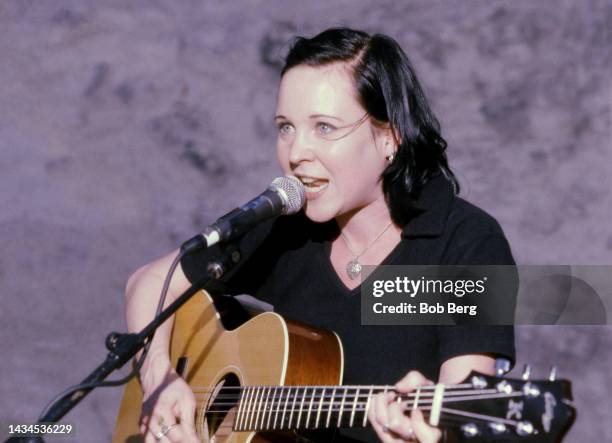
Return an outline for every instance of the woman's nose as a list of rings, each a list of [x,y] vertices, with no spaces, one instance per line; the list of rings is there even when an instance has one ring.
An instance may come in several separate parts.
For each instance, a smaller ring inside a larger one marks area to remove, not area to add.
[[[312,161],[314,158],[314,147],[312,141],[308,135],[305,131],[298,131],[290,149],[290,155],[289,159],[292,164],[297,164],[303,161]]]

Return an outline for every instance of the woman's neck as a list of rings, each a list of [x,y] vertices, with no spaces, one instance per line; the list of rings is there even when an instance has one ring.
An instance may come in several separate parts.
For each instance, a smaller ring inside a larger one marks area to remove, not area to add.
[[[342,234],[358,252],[368,247],[375,238],[380,235],[382,231],[389,227],[388,230],[399,234],[401,229],[393,224],[389,210],[384,199],[379,199],[366,206],[336,217],[336,221]]]
[[[341,234],[332,243],[330,258],[332,265],[341,282],[351,291],[361,283],[361,278],[357,278],[361,273],[361,265],[378,265],[383,262],[401,241],[401,228],[392,223],[390,213],[385,202],[382,198],[379,203],[369,205],[336,218]]]

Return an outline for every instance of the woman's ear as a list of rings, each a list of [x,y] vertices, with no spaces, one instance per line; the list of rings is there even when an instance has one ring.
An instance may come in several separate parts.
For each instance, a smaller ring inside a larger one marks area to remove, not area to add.
[[[385,147],[384,145],[385,152],[385,156],[392,161],[392,159],[395,155],[398,149],[399,145],[399,140],[396,135],[396,131],[392,128],[390,124],[384,129],[384,133]]]
[[[374,121],[374,135],[379,141],[381,147],[382,145],[382,152],[387,159],[387,160],[392,159],[395,155],[398,149],[399,145],[399,138],[397,135],[397,131],[394,130],[389,122],[385,123],[377,121]]]

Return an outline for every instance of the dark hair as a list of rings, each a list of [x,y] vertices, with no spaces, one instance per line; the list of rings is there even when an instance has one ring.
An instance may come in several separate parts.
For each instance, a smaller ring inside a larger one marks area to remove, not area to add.
[[[459,183],[449,167],[445,151],[447,144],[440,134],[440,124],[430,109],[409,59],[397,42],[388,36],[377,34],[371,36],[364,32],[345,28],[331,28],[311,38],[296,37],[287,55],[281,77],[291,68],[299,65],[320,66],[341,62],[347,63],[352,71],[360,103],[377,124],[390,124],[399,145],[394,159],[382,173],[383,190],[393,221],[402,227],[419,211],[414,204],[426,182],[441,173],[452,183],[455,193],[459,193]]]

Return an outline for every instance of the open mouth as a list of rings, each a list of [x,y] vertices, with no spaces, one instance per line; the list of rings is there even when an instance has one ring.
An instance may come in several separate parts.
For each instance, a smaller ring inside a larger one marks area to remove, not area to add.
[[[318,193],[322,191],[327,188],[329,184],[329,180],[322,179],[318,179],[307,177],[299,177],[300,181],[304,184],[306,191],[310,193]]]

